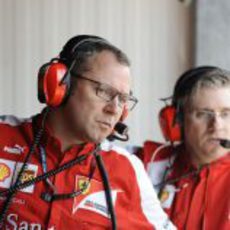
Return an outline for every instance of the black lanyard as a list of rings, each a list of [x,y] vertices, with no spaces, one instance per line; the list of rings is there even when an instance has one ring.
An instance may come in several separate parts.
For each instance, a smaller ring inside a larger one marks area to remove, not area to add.
[[[92,178],[94,174],[96,167],[96,163],[95,158],[92,158],[90,165],[90,170],[88,176],[87,175],[88,179],[87,182],[83,184],[83,186],[78,190],[74,191],[70,193],[62,193],[58,194],[55,185],[51,182],[49,178],[46,178],[46,183],[52,188],[53,192],[54,193],[46,193],[48,192],[42,193],[41,198],[46,201],[49,202],[56,200],[60,200],[73,198],[81,194],[87,189],[90,184]],[[40,150],[41,162],[44,175],[45,174],[47,173],[47,167],[46,152],[44,147],[42,146],[40,146]]]
[[[43,146],[39,146],[40,151],[41,161],[43,172],[43,173],[47,173],[47,168],[46,153],[45,148]],[[47,179],[45,180],[47,184],[51,187],[55,194],[56,192],[56,188],[50,180],[49,178],[45,178]]]
[[[50,170],[45,173],[34,178],[28,181],[23,182],[16,185],[14,185],[8,189],[5,190],[0,192],[0,196],[2,196],[10,194],[22,189],[23,189],[36,183],[46,180],[46,178],[53,176],[69,168],[74,166],[74,165],[78,164],[86,159],[89,155],[94,154],[95,151],[98,151],[98,149],[96,149],[92,152],[90,152],[84,155],[82,155],[64,164],[57,168]]]
[[[85,183],[83,185],[80,189],[71,193],[59,194],[55,193],[55,188],[53,194],[47,193],[43,193],[41,197],[46,201],[49,202],[56,200],[60,200],[73,198],[83,193],[88,187],[94,174],[96,167],[96,165],[98,165],[99,171],[102,177],[103,185],[104,185],[106,202],[108,207],[108,211],[109,211],[111,217],[112,229],[115,230],[117,229],[116,216],[112,201],[111,188],[110,189],[109,179],[106,171],[104,165],[103,161],[100,155],[99,154],[100,149],[101,151],[100,145],[97,145],[95,150],[94,150],[92,154],[94,155],[93,159],[91,161],[90,167],[90,171],[88,177],[88,181]],[[47,169],[46,154],[45,148],[40,148],[41,157],[41,161],[44,174],[46,174]],[[54,188],[56,187],[50,182],[50,181],[46,180],[46,182],[50,185],[51,183]],[[89,155],[87,153],[87,156],[83,155],[85,158]],[[79,158],[82,157],[81,155]]]

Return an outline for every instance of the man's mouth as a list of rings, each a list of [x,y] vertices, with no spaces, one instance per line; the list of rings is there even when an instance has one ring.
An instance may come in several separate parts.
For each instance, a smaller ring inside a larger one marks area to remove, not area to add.
[[[218,144],[219,146],[220,142],[225,138],[211,138],[209,141],[209,143],[216,144]]]
[[[99,124],[103,127],[108,128],[112,128],[112,124],[109,122],[103,121],[99,121]]]

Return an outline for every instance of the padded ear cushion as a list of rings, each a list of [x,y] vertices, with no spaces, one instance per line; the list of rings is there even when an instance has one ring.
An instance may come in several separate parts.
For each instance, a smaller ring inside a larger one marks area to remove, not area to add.
[[[176,108],[173,106],[168,105],[161,109],[161,110],[159,114],[159,121],[161,130],[164,137],[166,141],[174,142],[176,141],[180,141],[181,139],[181,130],[180,126],[176,121]]]
[[[64,100],[64,99],[67,94],[68,89],[67,84],[62,80],[64,79],[66,74],[69,74],[67,68],[64,64],[60,63],[49,63],[46,65],[42,66],[40,72],[39,70],[38,85],[38,93],[39,101],[53,107],[59,106]]]
[[[51,63],[47,63],[45,64],[44,65],[40,67],[38,74],[38,84],[37,82],[38,89],[37,93],[38,99],[40,103],[45,103],[46,101],[46,100],[44,92],[44,77],[47,66]]]

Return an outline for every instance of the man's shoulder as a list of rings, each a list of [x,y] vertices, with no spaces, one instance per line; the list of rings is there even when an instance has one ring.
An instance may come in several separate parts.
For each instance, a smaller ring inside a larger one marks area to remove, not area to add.
[[[13,115],[0,115],[0,125],[7,125],[13,127],[18,126],[23,123],[27,122],[31,122],[32,119],[30,118],[21,118],[17,116]]]
[[[149,141],[145,141],[141,149],[141,153],[142,159],[145,165],[145,167],[148,163],[153,162],[159,162],[167,160],[175,157],[179,152],[183,151],[184,147],[182,142],[171,143],[169,142],[163,143],[147,140]]]
[[[101,145],[102,150],[106,152],[112,152],[114,153],[125,157],[128,158],[137,157],[129,151],[128,150],[127,148],[119,145],[113,142],[107,141],[108,140],[104,141]]]
[[[114,160],[118,159],[116,160],[120,161],[122,160],[125,162],[130,162],[128,163],[134,167],[139,167],[139,164],[142,164],[141,160],[133,153],[129,151],[128,150],[127,148],[119,145],[113,142],[108,141],[104,141],[101,146],[102,146],[102,150],[106,152],[110,152],[111,153],[110,156]]]
[[[25,132],[26,132],[31,129],[32,119],[33,118],[20,118],[16,116],[12,115],[4,115],[0,116],[0,135],[1,141],[4,141],[12,139],[12,140],[19,136],[23,134],[24,136]]]

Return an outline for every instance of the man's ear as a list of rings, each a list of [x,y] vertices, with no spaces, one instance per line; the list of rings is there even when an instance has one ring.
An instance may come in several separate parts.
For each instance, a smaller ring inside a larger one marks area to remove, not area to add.
[[[122,122],[128,117],[128,111],[129,113],[127,106],[124,106],[121,117],[119,121]]]

